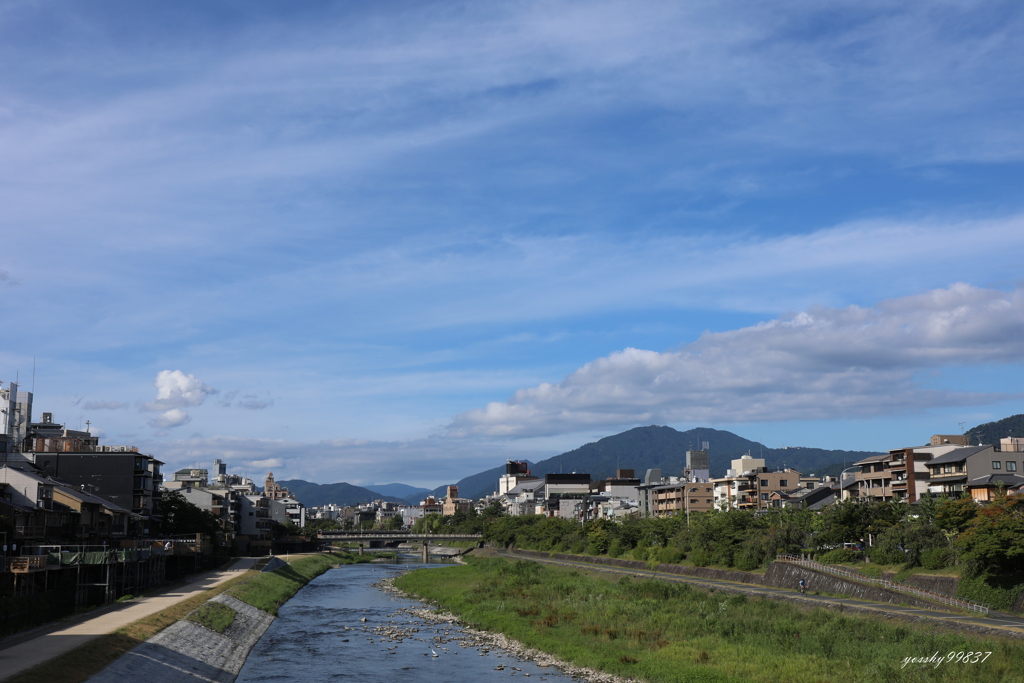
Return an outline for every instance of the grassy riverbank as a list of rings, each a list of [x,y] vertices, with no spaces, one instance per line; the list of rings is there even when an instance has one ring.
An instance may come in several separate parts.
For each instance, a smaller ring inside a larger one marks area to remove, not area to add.
[[[683,584],[625,578],[616,581],[530,562],[470,557],[468,565],[411,572],[395,580],[399,588],[437,603],[474,627],[503,633],[523,643],[577,664],[650,681],[731,681],[753,683],[844,681],[878,681],[915,683],[919,681],[1016,681],[1024,667],[1024,650],[1019,643],[995,639],[973,639],[929,625],[919,627],[821,609],[806,611],[786,602],[698,590]],[[993,652],[983,664],[902,665],[906,657],[926,657],[968,651]]]
[[[243,602],[276,616],[278,608],[311,580],[323,573],[332,566],[339,564],[350,564],[371,562],[373,558],[366,556],[357,556],[345,553],[315,554],[294,560],[286,566],[272,572],[260,573],[248,581],[233,588],[228,594]]]

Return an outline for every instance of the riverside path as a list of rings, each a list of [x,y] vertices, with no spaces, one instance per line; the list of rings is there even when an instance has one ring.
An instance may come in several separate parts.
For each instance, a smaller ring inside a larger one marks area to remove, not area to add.
[[[140,599],[103,608],[99,612],[57,624],[19,636],[14,636],[0,643],[0,681],[5,680],[67,652],[98,637],[115,631],[127,625],[215,587],[252,568],[256,558],[241,558],[225,569],[202,573],[185,584],[169,588]]]

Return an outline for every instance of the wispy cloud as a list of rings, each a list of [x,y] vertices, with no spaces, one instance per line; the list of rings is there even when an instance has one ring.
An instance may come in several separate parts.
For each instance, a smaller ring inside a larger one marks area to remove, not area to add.
[[[650,422],[714,422],[781,421],[878,416],[918,411],[929,406],[991,403],[1008,396],[1000,393],[976,393],[927,389],[914,380],[921,369],[966,365],[1020,363],[1024,358],[1024,291],[1005,293],[961,284],[925,294],[885,301],[872,308],[850,307],[839,309],[820,307],[735,331],[708,334],[677,351],[657,352],[630,348],[590,362],[559,383],[519,390],[507,402],[495,402],[455,417],[449,429],[450,435],[534,436]]]
[[[110,401],[97,401],[86,401],[83,405],[84,410],[119,410],[128,408],[129,406],[128,402]]]

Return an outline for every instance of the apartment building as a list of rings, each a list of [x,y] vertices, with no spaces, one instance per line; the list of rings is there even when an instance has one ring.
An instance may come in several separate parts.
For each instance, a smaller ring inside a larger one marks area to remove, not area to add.
[[[968,481],[991,475],[1016,474],[1024,456],[1018,453],[997,451],[993,445],[960,446],[932,459],[927,465],[929,470],[928,491],[933,495],[947,495],[955,497],[967,491]]]
[[[801,473],[790,468],[771,471],[765,466],[765,460],[746,455],[731,461],[731,465],[725,477],[710,480],[714,488],[713,501],[716,508],[724,510],[736,508],[741,509],[767,509],[774,506],[770,497],[774,491],[788,492],[800,489],[802,480],[806,479]]]
[[[710,511],[714,509],[714,485],[708,482],[680,482],[675,484],[658,485],[651,488],[652,504],[652,512],[654,516],[671,516],[679,513],[700,512]]]

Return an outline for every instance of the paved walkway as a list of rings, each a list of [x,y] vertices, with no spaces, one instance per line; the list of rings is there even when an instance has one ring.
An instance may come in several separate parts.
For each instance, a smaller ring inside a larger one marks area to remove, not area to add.
[[[204,573],[184,585],[106,609],[94,616],[87,615],[70,624],[66,622],[25,636],[5,641],[0,648],[0,680],[4,680],[67,652],[99,636],[110,633],[118,629],[212,588],[233,578],[253,567],[256,558],[243,558],[235,561],[228,569]]]
[[[799,594],[796,590],[724,580],[625,568],[585,562],[574,562],[518,555],[503,550],[498,553],[529,560],[631,576],[637,576],[693,584],[708,588],[713,587],[735,590],[821,604],[839,604],[884,615],[898,615],[912,618],[916,617],[949,622],[951,626],[963,625],[968,627],[988,629],[1016,638],[1024,638],[1024,617],[995,611],[988,615],[967,615],[945,611],[873,602],[859,599]]]

